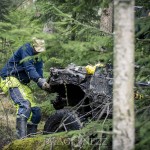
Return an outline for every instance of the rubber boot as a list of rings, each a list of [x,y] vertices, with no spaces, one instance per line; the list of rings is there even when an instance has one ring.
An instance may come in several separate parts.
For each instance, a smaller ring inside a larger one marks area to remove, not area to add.
[[[27,124],[27,135],[34,134],[37,132],[37,124]]]
[[[23,116],[18,116],[20,117],[17,117],[16,121],[16,125],[17,135],[19,139],[26,137],[27,133],[27,118]]]

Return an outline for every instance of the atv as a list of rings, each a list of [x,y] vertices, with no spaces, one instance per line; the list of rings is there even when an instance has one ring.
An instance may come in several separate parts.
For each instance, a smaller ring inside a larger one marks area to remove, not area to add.
[[[56,110],[56,112],[48,118],[45,124],[44,129],[44,133],[52,133],[73,130],[77,130],[83,127],[85,123],[89,121],[93,121],[102,119],[105,117],[112,118],[112,68],[109,64],[104,67],[96,67],[94,74],[88,74],[84,66],[76,66],[75,64],[71,64],[64,68],[50,68],[50,76],[48,82],[50,84],[50,88],[49,93],[57,93],[57,98],[51,102]]]

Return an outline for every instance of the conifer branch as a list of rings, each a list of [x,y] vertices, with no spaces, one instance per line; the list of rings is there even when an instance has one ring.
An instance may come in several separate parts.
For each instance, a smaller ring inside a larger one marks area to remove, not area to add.
[[[95,27],[88,25],[82,23],[75,19],[71,17],[72,16],[64,13],[59,9],[53,5],[52,4],[52,8],[58,12],[60,16],[61,15],[63,17],[65,17],[69,19],[70,21],[74,21],[74,23],[78,23],[77,24],[87,28],[88,29],[93,29],[99,32],[101,32],[105,34],[113,36],[112,35],[114,34],[107,32],[103,31]]]

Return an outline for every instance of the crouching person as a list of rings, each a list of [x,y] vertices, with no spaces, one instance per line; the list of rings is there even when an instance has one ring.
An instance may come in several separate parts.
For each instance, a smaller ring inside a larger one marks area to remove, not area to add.
[[[16,128],[17,132],[18,138],[22,138],[26,136],[27,134],[36,133],[37,129],[37,125],[38,125],[41,119],[41,113],[40,108],[36,106],[34,102],[34,98],[31,90],[28,86],[27,84],[32,80],[37,83],[37,84],[41,89],[45,90],[50,88],[49,84],[47,83],[46,79],[43,78],[43,64],[42,60],[39,60],[38,57],[25,61],[21,61],[25,58],[29,56],[33,56],[45,51],[45,45],[44,40],[35,38],[34,37],[32,43],[27,43],[20,47],[13,55],[2,69],[0,72],[0,87],[2,88],[3,92],[8,93],[14,104],[17,108]]]

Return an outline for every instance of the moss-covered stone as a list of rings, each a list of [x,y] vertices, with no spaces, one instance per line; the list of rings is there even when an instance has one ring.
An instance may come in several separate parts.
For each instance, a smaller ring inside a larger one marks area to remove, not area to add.
[[[62,149],[66,150],[70,150],[72,146],[74,149],[78,149],[79,147],[79,146],[83,146],[84,148],[85,149],[90,150],[90,147],[86,147],[82,145],[80,145],[79,145],[78,140],[76,135],[74,138],[70,138],[77,133],[75,133],[75,132],[73,133],[61,133],[48,135],[44,135],[36,136],[31,138],[27,138],[13,141],[13,142],[6,146],[5,146],[3,150],[48,150],[52,148],[54,149],[52,150],[62,150]]]
[[[29,138],[18,140],[13,141],[13,142],[8,145],[4,147],[4,150],[17,150],[15,149],[25,150],[36,149],[40,148],[43,144],[43,138],[41,137],[38,137],[34,138]]]
[[[94,123],[90,124],[86,127],[81,130],[76,131],[64,132],[57,133],[53,134],[43,135],[37,135],[31,138],[27,138],[19,140],[16,140],[9,144],[10,145],[5,146],[3,150],[44,150],[48,150],[52,148],[54,149],[52,150],[69,150],[73,148],[74,150],[78,150],[80,148],[84,150],[89,150],[96,146],[100,146],[99,145],[103,146],[100,142],[104,139],[104,136],[102,136],[102,133],[99,137],[99,131],[101,130],[105,130],[109,131],[105,128],[103,128],[103,124],[99,122],[100,123]],[[109,122],[108,120],[108,124],[111,124],[110,120]],[[102,137],[101,141],[100,139],[100,137]],[[105,143],[104,147],[105,145],[106,147],[106,143]],[[106,141],[106,137],[105,140]]]

